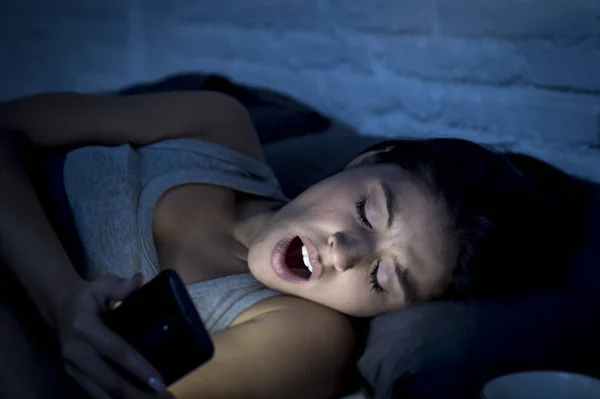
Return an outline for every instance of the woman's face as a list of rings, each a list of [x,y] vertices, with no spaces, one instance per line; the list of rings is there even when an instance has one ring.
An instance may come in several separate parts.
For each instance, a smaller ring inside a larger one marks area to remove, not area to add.
[[[425,301],[440,295],[449,284],[456,253],[448,227],[449,217],[444,202],[436,198],[424,185],[416,183],[398,165],[381,164],[362,166],[339,173],[310,188],[279,211],[258,234],[250,249],[248,262],[251,271],[258,280],[273,289],[316,302],[353,316],[366,317],[403,307],[410,303]]]

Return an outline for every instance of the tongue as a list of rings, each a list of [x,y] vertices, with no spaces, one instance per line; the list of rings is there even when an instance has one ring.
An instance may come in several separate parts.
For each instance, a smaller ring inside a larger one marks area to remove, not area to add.
[[[305,279],[309,279],[311,275],[310,271],[305,267],[301,268],[293,268],[291,269],[294,274]]]

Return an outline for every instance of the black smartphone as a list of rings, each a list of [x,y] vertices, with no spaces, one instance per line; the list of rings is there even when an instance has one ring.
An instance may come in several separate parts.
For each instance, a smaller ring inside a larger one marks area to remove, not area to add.
[[[213,343],[192,301],[182,280],[175,271],[167,269],[126,298],[119,306],[105,314],[105,321],[108,327],[120,335],[155,367],[162,377],[167,386],[173,383],[211,359],[214,353]]]

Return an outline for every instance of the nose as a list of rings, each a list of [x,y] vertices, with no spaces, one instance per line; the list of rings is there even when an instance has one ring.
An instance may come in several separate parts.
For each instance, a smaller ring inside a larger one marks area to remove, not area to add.
[[[369,253],[370,253],[368,239],[360,235],[347,232],[336,232],[329,237],[328,242],[328,247],[331,258],[330,265],[334,267],[338,271],[342,272],[351,268],[355,265]]]

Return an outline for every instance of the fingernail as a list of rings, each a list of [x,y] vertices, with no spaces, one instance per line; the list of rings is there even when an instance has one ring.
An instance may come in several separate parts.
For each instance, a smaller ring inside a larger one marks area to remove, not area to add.
[[[152,377],[148,379],[148,385],[157,392],[159,393],[163,393],[166,389],[165,385],[164,384],[161,380],[157,378]]]

